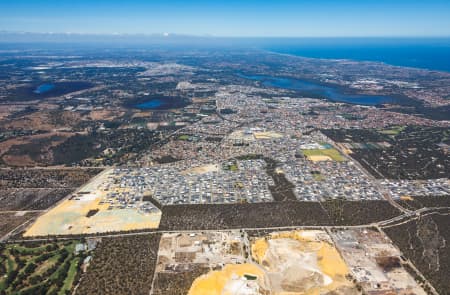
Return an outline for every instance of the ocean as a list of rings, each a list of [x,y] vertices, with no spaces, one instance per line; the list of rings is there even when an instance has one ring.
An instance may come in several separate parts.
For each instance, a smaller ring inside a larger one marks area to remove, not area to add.
[[[347,59],[361,61],[370,61],[381,62],[392,65],[399,66],[411,67],[450,72],[450,38],[421,38],[417,39],[409,38],[290,38],[282,39],[279,38],[270,40],[268,38],[260,48],[274,52],[312,58],[339,59]]]

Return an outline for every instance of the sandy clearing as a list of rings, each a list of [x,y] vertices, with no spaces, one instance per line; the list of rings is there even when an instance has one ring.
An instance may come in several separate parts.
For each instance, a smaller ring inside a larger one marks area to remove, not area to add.
[[[193,283],[189,291],[188,295],[214,295],[231,294],[235,295],[248,294],[261,294],[257,292],[258,288],[266,289],[267,287],[264,280],[264,273],[258,266],[247,263],[245,264],[226,264],[223,269],[219,271],[212,271],[197,278]],[[257,281],[248,281],[242,276],[247,275],[257,276]],[[248,283],[250,282],[254,282],[254,284]]]
[[[134,208],[126,209],[115,209],[109,210],[109,203],[100,204],[104,197],[104,192],[97,190],[101,183],[112,173],[113,169],[107,169],[98,175],[80,189],[77,197],[65,200],[43,215],[39,217],[33,225],[25,232],[24,236],[40,236],[55,235],[84,234],[119,231],[158,228],[161,217],[161,211],[153,213],[144,214]],[[90,210],[99,210],[96,214],[90,217],[86,217]]]
[[[180,173],[183,174],[204,174],[210,172],[218,172],[219,170],[219,168],[217,164],[210,164],[208,165],[200,166],[189,169],[182,172]]]
[[[325,161],[332,161],[332,158],[328,156],[310,155],[312,156],[308,156],[308,159],[314,162]]]

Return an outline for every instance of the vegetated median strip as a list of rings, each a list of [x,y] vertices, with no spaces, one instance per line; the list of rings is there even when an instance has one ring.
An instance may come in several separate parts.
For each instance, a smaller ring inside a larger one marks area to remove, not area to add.
[[[274,186],[269,186],[269,189],[275,202],[279,202],[288,201],[296,201],[297,199],[293,190],[295,187],[286,177],[281,171],[277,171],[277,167],[279,163],[275,160],[271,158],[258,154],[252,154],[248,155],[245,155],[232,158],[238,160],[255,160],[257,159],[264,160],[266,164],[266,172],[268,176],[272,178],[275,184]]]

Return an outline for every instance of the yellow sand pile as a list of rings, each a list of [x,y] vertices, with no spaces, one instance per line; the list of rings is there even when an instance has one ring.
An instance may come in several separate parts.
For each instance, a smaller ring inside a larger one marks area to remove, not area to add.
[[[265,254],[269,246],[265,238],[259,238],[261,239],[257,239],[251,246],[251,248],[252,258],[256,261],[261,264]]]
[[[239,290],[245,289],[248,290],[254,290],[256,295],[260,287],[265,288],[264,277],[264,273],[258,266],[251,264],[229,264],[219,271],[212,271],[207,274],[201,276],[194,281],[189,291],[188,295],[208,295],[239,294]],[[258,280],[254,281],[245,279],[244,275],[256,276]]]

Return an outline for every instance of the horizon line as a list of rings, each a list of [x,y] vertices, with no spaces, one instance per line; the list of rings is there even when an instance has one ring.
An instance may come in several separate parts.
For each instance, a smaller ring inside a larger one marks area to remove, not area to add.
[[[419,38],[423,39],[438,38],[450,38],[450,35],[371,35],[367,36],[357,35],[341,35],[335,36],[327,35],[319,36],[301,35],[295,36],[279,35],[281,36],[271,35],[266,36],[262,35],[251,35],[247,36],[231,35],[222,35],[200,34],[188,34],[164,32],[160,33],[118,33],[74,32],[43,32],[21,31],[16,31],[0,30],[0,34],[17,35],[24,35],[29,34],[54,36],[58,35],[71,36],[88,36],[123,37],[163,37],[167,38],[174,37],[208,38],[225,39],[229,38],[240,39],[269,39],[278,38],[282,39],[305,38],[317,39],[324,38],[330,39],[333,38],[339,39],[344,38],[364,38],[368,39],[373,38]]]

